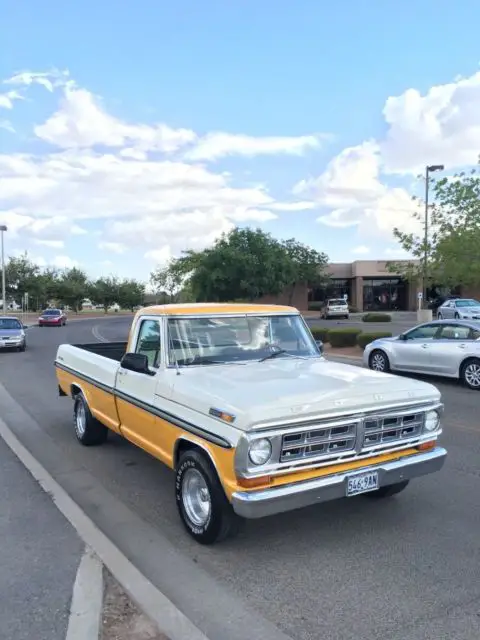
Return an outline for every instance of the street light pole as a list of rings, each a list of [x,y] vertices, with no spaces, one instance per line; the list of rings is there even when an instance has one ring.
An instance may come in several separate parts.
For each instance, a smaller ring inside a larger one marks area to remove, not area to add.
[[[424,254],[423,277],[423,307],[427,309],[427,292],[428,270],[428,246],[429,224],[428,214],[429,204],[429,174],[432,172],[444,170],[444,165],[431,165],[425,167],[425,201],[424,224]]]
[[[4,245],[4,234],[7,230],[7,225],[0,225],[1,245],[1,259],[2,281],[2,312],[6,314],[6,280],[5,268]]]

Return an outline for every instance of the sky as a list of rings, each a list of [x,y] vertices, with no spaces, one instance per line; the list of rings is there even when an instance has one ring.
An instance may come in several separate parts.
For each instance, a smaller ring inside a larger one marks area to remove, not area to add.
[[[236,225],[259,227],[282,239],[293,237],[328,255],[331,262],[401,258],[406,255],[394,240],[392,228],[417,231],[412,198],[422,187],[417,177],[427,164],[444,164],[447,175],[477,163],[480,148],[480,48],[478,44],[479,0],[380,2],[369,0],[261,0],[141,0],[134,3],[115,0],[43,0],[0,0],[0,224],[6,224],[5,254],[27,254],[40,265],[84,268],[91,277],[113,274],[148,281],[151,271],[187,249],[200,250]]]

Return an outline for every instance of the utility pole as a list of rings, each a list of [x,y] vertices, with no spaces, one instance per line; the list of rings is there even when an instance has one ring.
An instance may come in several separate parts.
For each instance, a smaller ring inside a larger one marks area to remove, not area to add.
[[[2,281],[2,311],[5,315],[7,306],[6,297],[6,280],[5,267],[4,244],[4,233],[8,230],[6,225],[0,225],[1,245],[1,259]]]
[[[428,248],[429,226],[429,181],[429,176],[431,172],[440,171],[444,171],[444,165],[431,165],[425,167],[425,201],[424,224],[424,253],[423,276],[423,305],[425,309],[428,308],[427,294],[428,280]]]

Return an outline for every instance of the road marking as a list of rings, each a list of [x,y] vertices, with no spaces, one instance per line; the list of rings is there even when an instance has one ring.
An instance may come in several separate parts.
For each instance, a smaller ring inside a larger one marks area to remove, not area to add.
[[[103,343],[106,343],[111,342],[101,334],[98,325],[96,325],[91,329],[92,333],[96,340]]]
[[[76,530],[87,546],[91,548],[130,597],[170,640],[209,640],[206,636],[158,589],[143,575],[94,523],[89,517],[48,472],[43,466],[23,445],[3,420],[0,417],[0,436],[40,485],[45,492],[49,494],[57,507]]]
[[[100,635],[103,604],[103,566],[99,559],[90,549],[86,549],[78,568],[74,585],[67,631],[66,640],[97,640]]]

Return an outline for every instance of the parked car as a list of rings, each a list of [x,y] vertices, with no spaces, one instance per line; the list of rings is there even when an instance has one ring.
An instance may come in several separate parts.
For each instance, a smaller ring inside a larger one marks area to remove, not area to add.
[[[65,326],[67,321],[67,317],[64,311],[60,309],[46,309],[41,315],[38,320],[38,327],[49,326]]]
[[[10,316],[2,316],[0,319],[0,349],[14,349],[18,351],[26,351],[26,340],[25,327],[21,321],[18,318]]]
[[[79,442],[86,446],[104,443],[111,429],[175,470],[174,494],[180,518],[189,534],[199,543],[210,544],[235,533],[243,518],[259,518],[338,498],[366,493],[378,498],[396,495],[414,478],[440,470],[448,453],[438,444],[443,406],[439,390],[430,383],[368,371],[351,365],[329,362],[322,356],[300,313],[292,307],[242,304],[183,304],[145,307],[135,315],[127,343],[60,344],[55,363],[60,395],[73,398],[74,429]]]
[[[461,320],[437,320],[432,322],[419,325],[396,337],[379,339],[372,342],[365,348],[363,356],[364,365],[376,371],[383,372],[395,371],[458,378],[468,387],[475,390],[480,390],[480,322]]]
[[[342,318],[349,319],[349,309],[348,302],[343,299],[330,299],[326,301],[326,302],[321,314],[321,317],[326,319],[333,318]]]
[[[474,299],[460,298],[455,299],[451,299],[444,302],[437,310],[437,319],[461,319],[480,320],[480,302]]]

